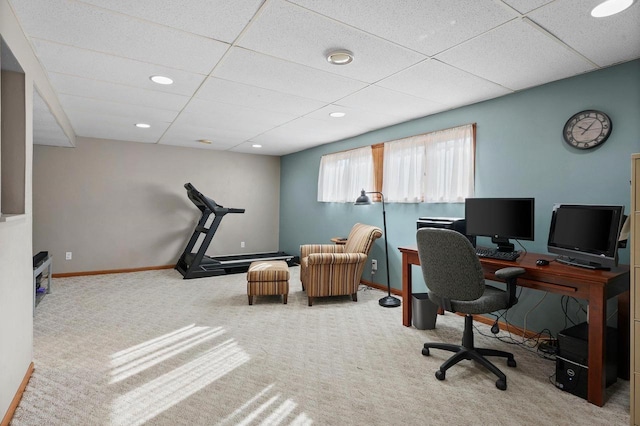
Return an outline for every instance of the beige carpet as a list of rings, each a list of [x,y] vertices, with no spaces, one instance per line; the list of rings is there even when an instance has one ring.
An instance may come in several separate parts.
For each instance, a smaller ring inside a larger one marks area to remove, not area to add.
[[[294,267],[288,305],[283,305],[278,297],[258,297],[253,306],[247,304],[245,275],[241,274],[184,281],[175,270],[55,279],[52,294],[46,296],[36,310],[34,345],[35,370],[11,425],[276,425],[440,425],[626,425],[629,421],[629,382],[621,381],[608,390],[609,400],[602,409],[554,387],[549,380],[555,364],[521,348],[476,335],[476,345],[514,351],[519,367],[510,369],[503,360],[496,363],[508,376],[508,389],[504,392],[495,388],[495,377],[467,360],[450,370],[445,381],[436,380],[433,373],[450,354],[433,349],[430,358],[420,355],[425,340],[459,342],[464,318],[451,314],[439,317],[436,330],[422,331],[401,326],[401,310],[378,307],[377,301],[384,293],[362,287],[356,304],[348,297],[324,298],[308,307]],[[488,335],[488,326],[479,326]]]

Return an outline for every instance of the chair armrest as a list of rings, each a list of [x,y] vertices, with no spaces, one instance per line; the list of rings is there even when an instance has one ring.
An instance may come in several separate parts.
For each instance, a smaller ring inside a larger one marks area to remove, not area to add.
[[[367,255],[360,253],[311,253],[308,257],[308,265],[322,265],[329,264],[333,265],[340,264],[355,264],[365,262],[367,258]]]
[[[509,307],[514,305],[518,302],[516,295],[517,278],[525,273],[525,269],[518,267],[508,267],[500,269],[495,272],[496,277],[505,281],[507,285],[507,289],[509,296]]]
[[[306,244],[300,246],[301,259],[306,257],[312,253],[342,253],[344,249],[344,245],[328,244]]]

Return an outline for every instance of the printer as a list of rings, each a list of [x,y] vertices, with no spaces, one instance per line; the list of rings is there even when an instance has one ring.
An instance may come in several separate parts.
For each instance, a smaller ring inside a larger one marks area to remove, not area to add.
[[[466,222],[464,218],[446,217],[419,217],[417,221],[417,229],[426,228],[441,228],[454,230],[466,236],[475,248],[476,245],[476,240],[475,236],[470,236],[466,235]]]

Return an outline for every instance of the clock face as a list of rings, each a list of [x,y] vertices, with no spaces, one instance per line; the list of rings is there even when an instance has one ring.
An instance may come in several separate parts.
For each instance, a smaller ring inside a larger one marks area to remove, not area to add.
[[[610,118],[604,112],[593,110],[585,110],[574,115],[565,123],[563,134],[564,140],[570,145],[579,149],[591,149],[605,142],[611,133],[612,127]]]

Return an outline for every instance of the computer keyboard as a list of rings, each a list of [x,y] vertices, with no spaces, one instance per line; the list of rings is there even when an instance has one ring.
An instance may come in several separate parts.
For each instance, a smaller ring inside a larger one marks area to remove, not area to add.
[[[476,247],[476,254],[478,257],[495,259],[512,261],[516,260],[519,256],[521,252],[517,251],[501,252],[496,249],[483,247]]]

